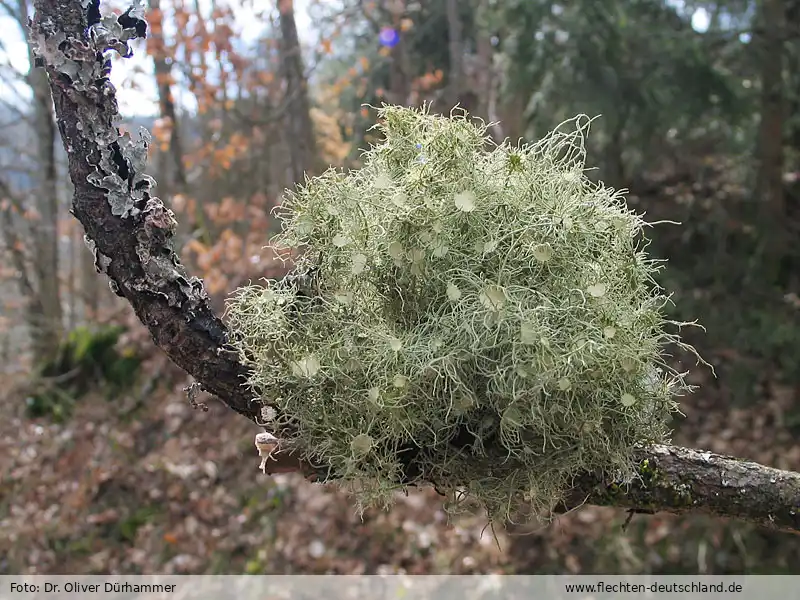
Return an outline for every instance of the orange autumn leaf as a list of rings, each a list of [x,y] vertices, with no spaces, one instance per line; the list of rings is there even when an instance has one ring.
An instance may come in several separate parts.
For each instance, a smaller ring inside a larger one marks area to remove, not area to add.
[[[322,49],[325,54],[331,54],[332,52],[332,43],[330,39],[323,39],[320,43]]]
[[[164,534],[163,539],[167,544],[173,545],[177,544],[178,540],[176,535],[173,533],[168,532]]]
[[[204,244],[199,241],[195,239],[191,239],[185,244],[184,248],[189,251],[196,253],[198,255],[203,255],[208,252],[208,248]]]

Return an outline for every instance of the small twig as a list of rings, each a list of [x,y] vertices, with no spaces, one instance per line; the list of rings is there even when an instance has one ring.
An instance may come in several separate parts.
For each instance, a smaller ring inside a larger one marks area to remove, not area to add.
[[[621,528],[623,532],[627,532],[627,530],[632,520],[634,515],[637,511],[630,509],[628,513],[627,517]]]
[[[81,366],[77,366],[69,371],[55,376],[39,376],[39,382],[49,385],[60,384],[65,383],[75,378],[81,372]]]

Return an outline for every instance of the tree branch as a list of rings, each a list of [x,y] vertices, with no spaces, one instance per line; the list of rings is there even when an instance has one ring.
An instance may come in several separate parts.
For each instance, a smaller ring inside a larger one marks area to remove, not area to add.
[[[800,533],[800,473],[784,471],[741,459],[698,450],[668,445],[655,445],[636,450],[636,460],[639,465],[638,478],[632,482],[609,481],[596,474],[587,473],[575,481],[566,501],[556,511],[564,513],[584,505],[610,506],[648,514],[663,512],[675,514],[700,513],[749,522],[769,529]],[[311,480],[318,478],[318,473],[288,452],[280,452],[276,449],[265,466],[265,474],[299,472]]]
[[[141,322],[148,328],[155,342],[179,366],[196,378],[202,387],[237,412],[255,421],[258,407],[251,400],[252,396],[243,384],[246,370],[226,348],[227,329],[213,310],[201,280],[189,276],[174,252],[172,242],[176,223],[170,210],[148,192],[154,182],[142,172],[146,155],[146,141],[136,142],[118,132],[119,114],[114,87],[109,80],[110,65],[103,53],[114,48],[128,55],[127,40],[145,36],[146,23],[130,12],[100,24],[99,0],[92,0],[84,10],[80,0],[36,0],[32,31],[38,58],[45,63],[62,140],[68,156],[69,173],[75,188],[71,212],[85,228],[87,245],[94,251],[97,270],[108,275],[112,291],[129,301]]]
[[[136,10],[100,23],[98,0],[81,9],[81,0],[36,0],[32,34],[38,57],[46,66],[63,143],[69,158],[69,172],[75,188],[71,211],[84,227],[88,246],[95,252],[97,270],[108,275],[112,289],[130,302],[140,320],[150,331],[156,344],[177,364],[196,379],[202,387],[237,412],[258,423],[258,408],[245,384],[247,370],[227,348],[227,328],[213,311],[201,281],[188,275],[172,249],[175,219],[159,200],[149,195],[153,181],[144,174],[146,144],[119,133],[117,104],[103,52],[113,48],[128,54],[127,40],[144,36],[146,25]],[[589,473],[576,481],[564,510],[586,503],[621,507],[644,512],[702,512],[745,520],[774,529],[800,532],[800,475],[729,457],[673,446],[653,446],[639,451],[640,478],[626,487]],[[300,471],[311,477],[326,478],[326,472],[310,467],[277,446],[264,465],[267,473]]]
[[[648,513],[667,512],[678,514],[697,512],[746,521],[772,529],[800,532],[800,473],[779,470],[737,458],[677,446],[656,445],[637,451],[640,479],[627,486],[607,482],[589,474],[576,482],[568,508],[576,507],[585,499],[586,503],[602,506],[615,506]]]

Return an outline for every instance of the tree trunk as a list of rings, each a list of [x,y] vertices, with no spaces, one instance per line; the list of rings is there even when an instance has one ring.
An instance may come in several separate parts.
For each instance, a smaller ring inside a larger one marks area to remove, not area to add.
[[[33,315],[35,311],[31,311],[32,320],[29,324],[31,328],[32,348],[36,364],[42,364],[52,358],[57,350],[63,334],[63,313],[60,298],[59,271],[59,236],[58,227],[59,211],[55,146],[56,137],[51,98],[46,73],[34,67],[33,53],[29,50],[30,70],[26,78],[33,92],[34,105],[33,116],[36,139],[39,176],[39,184],[36,190],[36,208],[39,215],[34,227],[34,249],[33,266],[40,313]],[[28,9],[26,0],[21,0],[19,4],[20,18],[23,29],[27,27]]]
[[[310,104],[299,39],[295,22],[293,0],[277,0],[280,14],[281,44],[281,53],[283,76],[286,82],[286,101],[288,105],[286,115],[292,178],[295,183],[303,182],[305,173],[314,174],[317,170],[317,162],[316,143],[310,113]]]
[[[778,266],[786,249],[785,203],[783,181],[783,146],[784,104],[783,77],[785,8],[783,0],[761,0],[761,36],[757,45],[761,67],[761,116],[758,134],[757,181],[757,194],[764,204],[766,247],[766,261],[772,268]]]
[[[41,298],[35,287],[34,274],[31,269],[23,250],[24,244],[18,233],[18,225],[15,221],[11,205],[6,206],[4,202],[9,201],[16,205],[17,213],[23,212],[21,199],[15,197],[10,187],[4,180],[0,179],[0,199],[4,204],[0,209],[0,228],[5,248],[17,273],[16,281],[20,296],[24,299],[23,312],[29,337],[34,333],[36,324],[43,311],[41,304]]]
[[[616,188],[624,187],[626,179],[625,170],[625,166],[623,158],[624,144],[624,122],[615,126],[611,134],[609,141],[604,150],[605,160],[605,175],[603,179],[612,186]]]
[[[461,94],[463,70],[462,64],[463,60],[462,25],[459,11],[458,0],[446,0],[446,12],[448,28],[449,48],[449,79],[447,93],[449,109],[459,103]]]
[[[789,171],[789,184],[785,187],[787,220],[790,228],[790,239],[800,239],[800,179],[798,175],[800,171],[800,42],[800,0],[793,0],[787,3],[786,14],[786,35],[791,40],[795,40],[786,53],[787,65],[786,70],[788,74],[787,87],[788,104],[786,114],[791,118],[783,125],[787,128],[785,150],[789,151],[784,157],[785,169]],[[793,274],[789,289],[797,289],[800,282],[800,247],[791,246],[793,257]]]
[[[412,88],[412,77],[408,54],[406,47],[405,38],[401,33],[401,20],[406,9],[405,0],[385,0],[384,4],[392,19],[395,29],[399,35],[399,40],[391,49],[390,58],[389,93],[388,98],[391,103],[406,106],[411,102]]]
[[[163,14],[160,4],[160,0],[150,0],[150,24],[152,31],[150,41],[152,46],[151,53],[154,61],[160,117],[166,122],[169,132],[169,143],[166,151],[159,151],[159,162],[158,171],[161,182],[161,193],[168,195],[183,192],[187,181],[183,159],[184,153],[177,114],[172,91],[172,81],[171,66],[167,60],[167,53],[165,41],[163,35]]]
[[[490,108],[493,102],[493,89],[495,84],[494,69],[494,51],[489,33],[482,31],[478,33],[475,81],[477,89],[475,90],[476,102],[475,114],[479,117],[485,120],[489,120]]]

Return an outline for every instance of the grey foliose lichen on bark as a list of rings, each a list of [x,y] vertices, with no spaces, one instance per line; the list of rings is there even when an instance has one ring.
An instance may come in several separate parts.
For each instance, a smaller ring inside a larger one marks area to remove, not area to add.
[[[138,1],[122,15],[106,15],[90,25],[86,35],[79,39],[66,34],[52,18],[39,20],[31,32],[33,52],[39,63],[50,68],[51,77],[55,75],[57,85],[72,95],[81,94],[102,98],[105,102],[75,102],[78,113],[78,132],[98,148],[100,157],[88,179],[90,183],[107,191],[107,199],[115,216],[126,217],[136,215],[149,198],[149,192],[156,182],[143,172],[150,138],[143,128],[135,141],[128,133],[120,134],[118,113],[113,84],[109,81],[110,61],[105,54],[112,49],[124,57],[132,56],[129,41],[145,36],[144,6]],[[99,10],[97,2],[83,2],[82,7],[89,12]]]
[[[120,118],[113,84],[109,81],[110,60],[105,54],[112,49],[124,57],[132,56],[129,41],[145,37],[147,28],[142,4],[138,2],[121,15],[100,15],[98,2],[94,0],[80,4],[86,12],[87,33],[79,38],[62,31],[52,18],[40,19],[32,30],[34,53],[43,64],[48,66],[57,86],[74,101],[77,133],[93,152],[89,153],[92,169],[87,178],[88,183],[104,191],[114,217],[143,219],[136,235],[136,250],[144,275],[129,283],[133,291],[154,293],[167,299],[170,306],[181,306],[187,298],[202,302],[207,297],[199,279],[187,277],[171,248],[171,241],[177,226],[173,213],[157,198],[150,195],[156,183],[145,171],[151,136],[145,128],[140,128],[136,137],[127,132],[120,132]],[[86,242],[95,257],[95,266],[99,272],[107,272],[111,259],[100,252],[95,241],[87,237]],[[69,148],[81,141],[65,138]],[[114,282],[111,290],[119,294],[119,283]]]

